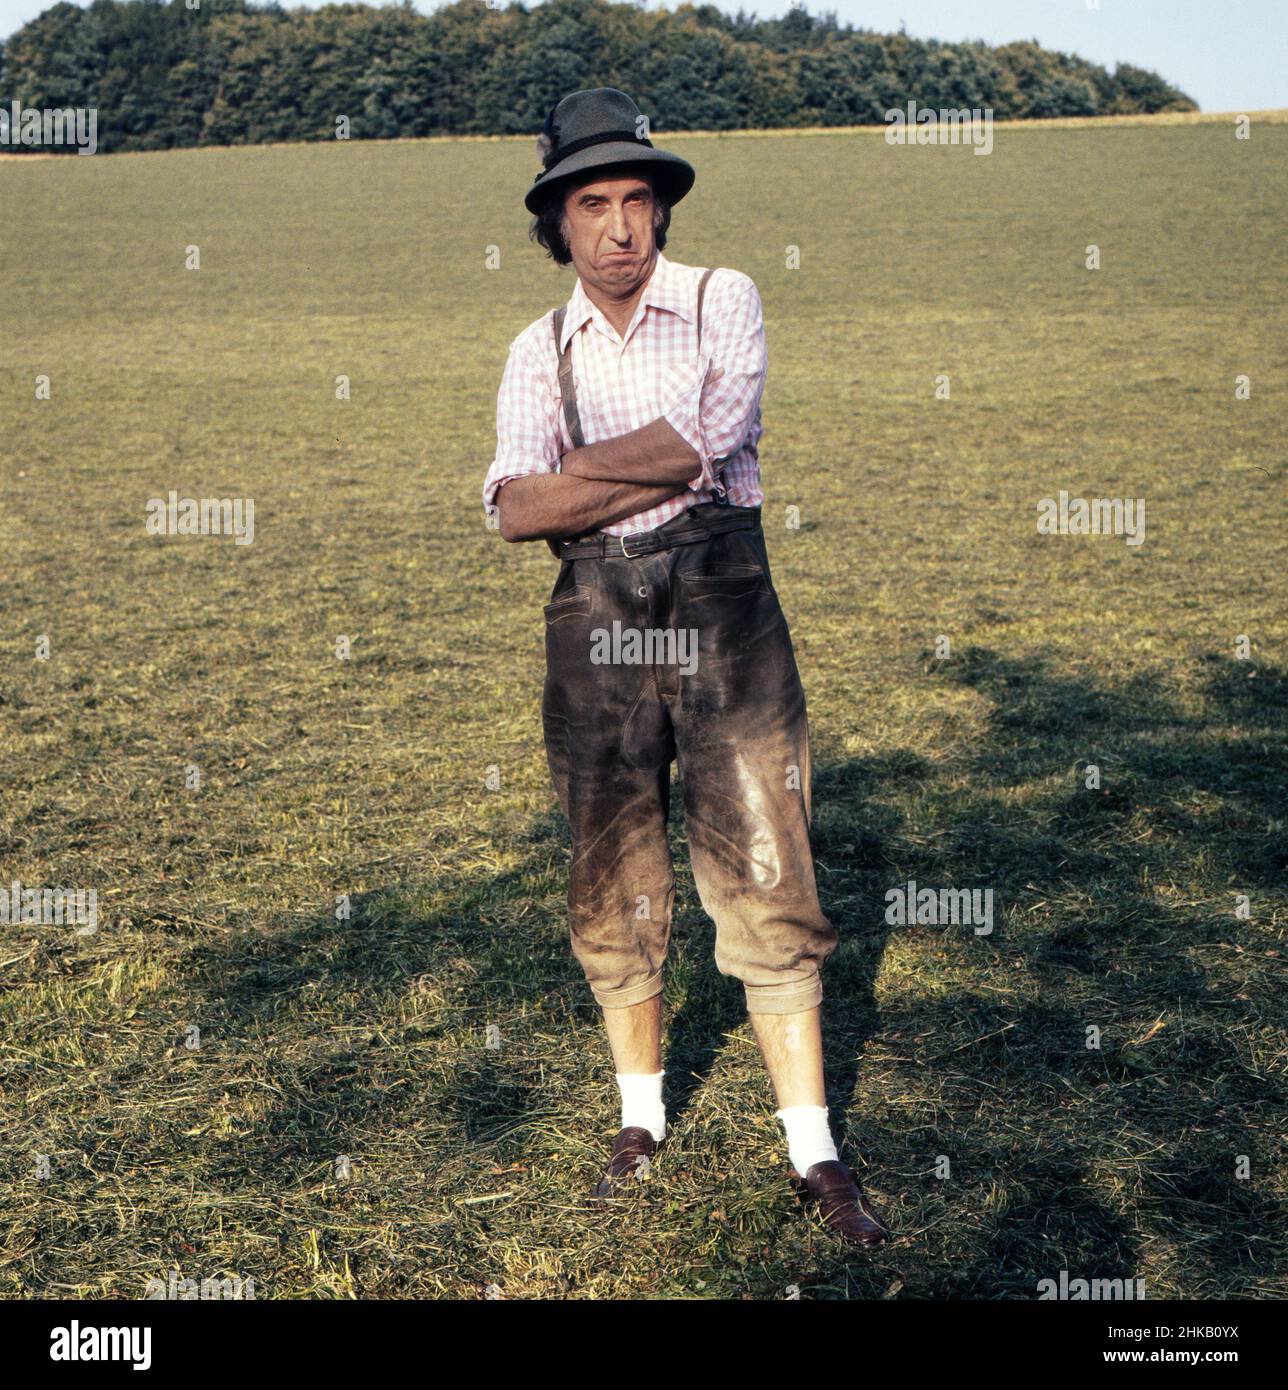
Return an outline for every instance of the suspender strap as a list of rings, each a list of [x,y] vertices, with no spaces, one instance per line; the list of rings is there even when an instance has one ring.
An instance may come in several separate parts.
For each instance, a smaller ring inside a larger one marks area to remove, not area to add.
[[[558,360],[558,381],[565,421],[569,436],[575,449],[584,447],[584,439],[581,428],[571,356],[571,339],[566,347],[561,348],[560,343],[566,312],[566,305],[554,311],[553,330]],[[700,278],[697,295],[696,322],[698,346],[700,351],[701,343],[703,305],[707,282],[714,270],[710,268],[705,270]]]
[[[566,306],[560,306],[553,313],[553,331],[558,362],[558,382],[566,428],[574,448],[585,447],[579,414],[571,355],[572,339],[565,347],[561,347],[562,330],[566,315]],[[697,291],[696,324],[698,347],[700,352],[701,342],[703,303],[708,279],[714,271],[709,267],[701,275]],[[567,554],[562,547],[568,543],[547,540],[548,547],[556,556]],[[600,558],[602,558],[604,537],[600,535]],[[716,493],[723,505],[723,494]]]
[[[707,282],[714,269],[708,268],[703,273],[700,279],[698,288],[696,317],[697,339],[699,351],[701,347],[702,317],[703,303]]]
[[[553,327],[558,358],[558,380],[566,425],[574,448],[584,447],[584,439],[581,429],[571,357],[571,339],[566,348],[560,350],[560,340],[567,306],[555,310]]]

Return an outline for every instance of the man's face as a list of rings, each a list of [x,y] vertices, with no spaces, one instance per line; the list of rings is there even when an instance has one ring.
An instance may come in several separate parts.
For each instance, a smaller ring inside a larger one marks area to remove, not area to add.
[[[655,244],[654,231],[655,201],[649,180],[637,175],[600,178],[567,192],[564,202],[564,233],[577,273],[584,283],[613,295],[628,296],[647,275],[653,262]]]

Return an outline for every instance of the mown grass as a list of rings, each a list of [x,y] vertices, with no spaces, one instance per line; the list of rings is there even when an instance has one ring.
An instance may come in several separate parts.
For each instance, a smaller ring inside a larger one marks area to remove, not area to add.
[[[483,526],[478,491],[492,451],[495,393],[509,340],[572,285],[529,246],[519,200],[535,166],[527,145],[470,141],[236,150],[2,164],[0,187],[16,218],[1,245],[0,508],[0,882],[98,887],[104,920],[96,937],[33,925],[3,928],[3,1211],[0,1288],[6,1296],[141,1296],[150,1277],[240,1275],[263,1297],[785,1297],[1031,1298],[1044,1277],[1142,1277],[1151,1298],[1284,1295],[1285,568],[1283,435],[1288,128],[1162,123],[999,132],[994,153],[889,147],[877,136],[674,138],[700,178],[676,213],[668,255],[750,272],[764,296],[771,362],[762,450],[769,549],[811,702],[819,883],[843,942],[825,977],[831,1099],[854,1164],[901,1240],[874,1256],[854,1256],[794,1207],[770,1095],[734,982],[717,977],[676,820],[680,890],[668,990],[671,1141],[642,1192],[608,1214],[583,1205],[617,1118],[610,1057],[565,937],[566,847],[540,746],[541,602],[554,576],[544,546],[507,547]],[[884,924],[884,892],[908,881],[994,888],[1002,919],[995,934]],[[146,534],[144,504],[169,492],[256,499],[255,544]],[[1147,498],[1146,542],[1037,535],[1036,502],[1059,492]]]

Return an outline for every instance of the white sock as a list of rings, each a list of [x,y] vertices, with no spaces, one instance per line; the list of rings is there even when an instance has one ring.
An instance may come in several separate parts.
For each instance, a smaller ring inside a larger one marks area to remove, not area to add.
[[[656,1142],[662,1142],[666,1133],[666,1118],[662,1095],[663,1071],[656,1074],[617,1074],[617,1080],[621,1095],[621,1128],[640,1127],[648,1130]]]
[[[827,1108],[815,1106],[797,1106],[779,1110],[775,1113],[784,1125],[791,1165],[804,1178],[815,1163],[839,1159],[830,1131]]]

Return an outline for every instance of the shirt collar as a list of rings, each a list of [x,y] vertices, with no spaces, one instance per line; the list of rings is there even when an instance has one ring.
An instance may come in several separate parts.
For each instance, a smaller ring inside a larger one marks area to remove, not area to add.
[[[677,268],[659,251],[653,273],[645,287],[628,335],[635,324],[642,320],[644,312],[649,306],[677,314],[687,322],[691,322],[694,316],[687,285],[683,276],[677,273]],[[567,306],[559,347],[561,354],[574,334],[589,321],[594,321],[607,332],[609,325],[602,314],[590,300],[579,277]]]

